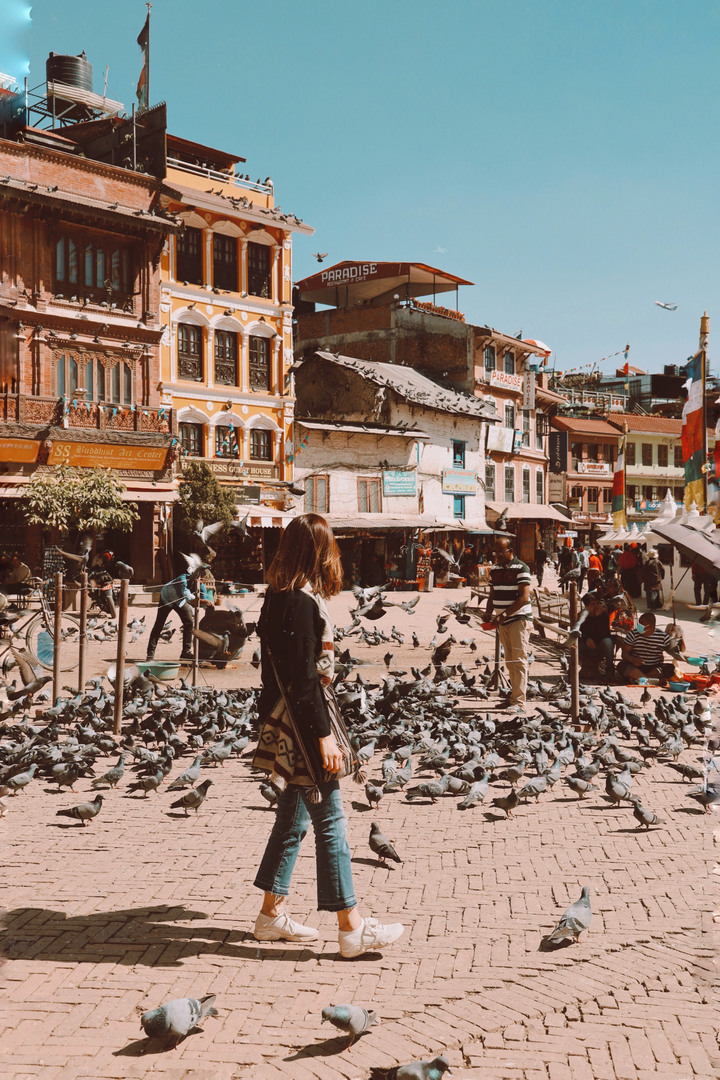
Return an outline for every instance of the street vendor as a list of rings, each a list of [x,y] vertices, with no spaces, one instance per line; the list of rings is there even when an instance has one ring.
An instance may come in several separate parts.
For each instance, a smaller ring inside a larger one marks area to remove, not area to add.
[[[643,678],[655,678],[663,682],[673,678],[675,671],[674,664],[663,661],[664,652],[672,653],[677,647],[677,641],[673,640],[667,633],[657,627],[655,614],[647,612],[640,617],[638,627],[628,633],[622,645],[622,660],[618,671],[624,678],[636,680]]]

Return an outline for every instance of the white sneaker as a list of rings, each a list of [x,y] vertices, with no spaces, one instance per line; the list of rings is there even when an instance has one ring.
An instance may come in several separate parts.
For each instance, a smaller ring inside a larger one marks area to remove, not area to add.
[[[260,941],[271,941],[284,940],[292,942],[307,942],[316,940],[318,936],[318,930],[294,921],[287,912],[283,912],[275,917],[265,915],[261,913],[257,917],[254,930],[254,937]]]
[[[397,941],[404,932],[405,926],[400,923],[383,924],[376,919],[368,917],[363,920],[360,927],[352,931],[339,931],[339,947],[341,955],[345,958],[353,958],[372,951],[380,951]]]

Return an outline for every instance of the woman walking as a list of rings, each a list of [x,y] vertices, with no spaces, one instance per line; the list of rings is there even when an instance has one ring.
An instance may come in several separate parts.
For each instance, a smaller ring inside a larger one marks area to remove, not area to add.
[[[301,842],[312,824],[315,836],[318,910],[337,913],[340,953],[346,959],[386,948],[398,939],[405,929],[401,923],[385,924],[359,914],[353,886],[350,853],[338,779],[331,779],[314,787],[286,714],[289,707],[305,739],[318,739],[324,770],[335,775],[343,769],[343,758],[332,731],[323,689],[332,679],[334,635],[325,600],[343,588],[340,553],[329,525],[320,515],[310,513],[289,522],[268,573],[269,585],[259,622],[262,662],[262,688],[259,705],[262,724],[254,764],[286,784],[278,800],[276,819],[254,883],[265,895],[254,927],[256,940],[316,941],[318,930],[292,920],[284,905]]]

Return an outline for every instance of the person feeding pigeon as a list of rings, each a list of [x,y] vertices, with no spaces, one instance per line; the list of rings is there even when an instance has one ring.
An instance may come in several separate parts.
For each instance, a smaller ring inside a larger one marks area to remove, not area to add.
[[[180,618],[182,625],[182,645],[181,660],[193,660],[192,640],[194,595],[190,588],[204,573],[207,567],[196,555],[184,556],[188,564],[188,570],[173,579],[162,587],[155,621],[149,636],[146,660],[153,660],[161,633],[170,614],[174,611]]]
[[[325,518],[310,512],[290,520],[268,572],[268,588],[258,624],[262,661],[262,688],[258,706],[262,724],[253,765],[286,784],[278,799],[275,821],[253,885],[264,892],[261,911],[256,920],[254,934],[259,941],[315,942],[319,931],[291,919],[285,904],[301,843],[312,823],[315,835],[318,910],[337,913],[340,954],[347,959],[388,947],[404,933],[403,924],[382,924],[376,919],[360,916],[355,898],[346,821],[337,777],[315,784],[299,744],[317,740],[325,774],[341,774],[345,761],[331,728],[329,708],[323,690],[332,680],[334,634],[325,600],[342,589],[342,568],[339,549]]]
[[[494,547],[496,562],[490,573],[491,586],[484,617],[496,627],[504,653],[511,686],[509,706],[523,712],[526,699],[528,672],[528,651],[532,608],[530,598],[531,575],[528,566],[514,554],[512,540],[507,538],[497,538]]]

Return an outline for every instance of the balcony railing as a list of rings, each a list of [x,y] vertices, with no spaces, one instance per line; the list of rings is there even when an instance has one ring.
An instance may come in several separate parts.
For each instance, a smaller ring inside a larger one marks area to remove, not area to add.
[[[167,157],[167,163],[168,167],[204,177],[222,184],[230,184],[247,190],[269,195],[273,194],[273,185],[251,182],[235,174],[212,169],[204,166],[188,163],[172,157]]]
[[[173,422],[172,409],[167,406],[155,408],[141,405],[132,406],[109,402],[99,403],[68,400],[61,398],[4,393],[0,397],[0,420],[31,424],[60,426],[99,430],[113,430],[165,434],[171,431]]]

